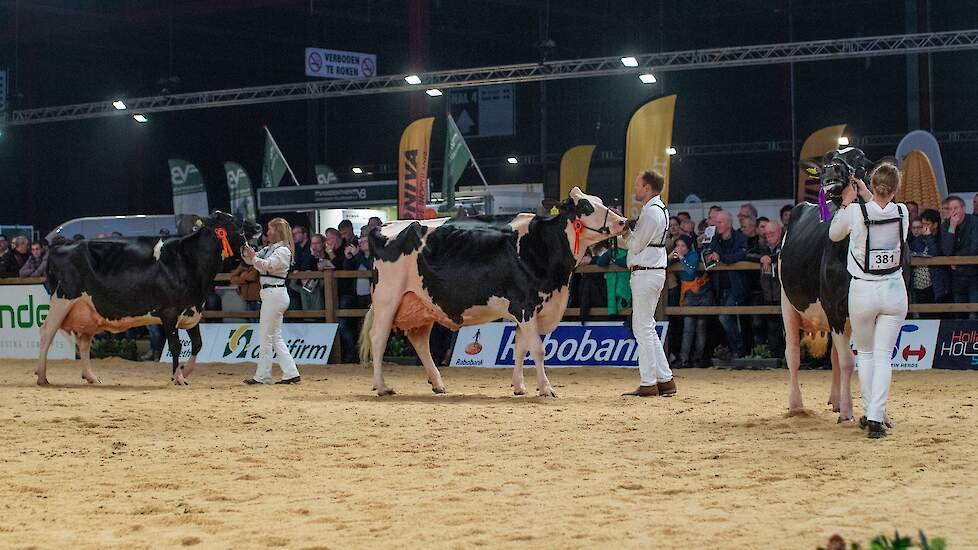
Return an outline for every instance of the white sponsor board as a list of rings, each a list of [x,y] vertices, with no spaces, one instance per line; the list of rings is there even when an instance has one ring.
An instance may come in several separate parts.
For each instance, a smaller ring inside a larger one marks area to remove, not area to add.
[[[912,370],[931,369],[933,365],[940,322],[939,320],[906,320],[902,326],[890,357],[893,369],[898,370]],[[854,354],[856,353],[853,339],[850,344]]]
[[[50,306],[50,297],[42,285],[0,285],[0,358],[37,359],[39,350],[40,328],[47,317]],[[75,359],[74,340],[59,330],[48,352],[48,359]]]
[[[621,322],[563,322],[550,334],[543,339],[545,357],[544,362],[547,367],[598,366],[630,368],[638,368],[638,346],[631,332],[624,328]],[[450,366],[469,366],[487,368],[510,368],[514,365],[515,345],[515,324],[497,322],[464,327],[459,330]],[[661,341],[666,338],[668,322],[660,322],[655,326]],[[535,365],[529,356],[524,362],[524,367]]]
[[[198,356],[199,362],[219,362],[226,363],[257,362],[259,354],[258,324],[248,323],[201,323],[202,348]],[[297,364],[324,364],[328,362],[338,325],[334,323],[282,323],[282,336],[290,352]],[[191,344],[186,331],[180,329],[181,348],[180,361],[184,362],[190,358]],[[170,363],[172,359],[168,343],[165,343],[160,362]]]
[[[377,61],[376,54],[316,48],[305,48],[305,72],[306,76],[340,79],[348,79],[369,78],[377,75]]]

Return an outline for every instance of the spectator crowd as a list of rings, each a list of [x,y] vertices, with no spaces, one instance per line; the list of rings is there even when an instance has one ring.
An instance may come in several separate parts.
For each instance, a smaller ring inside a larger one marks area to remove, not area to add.
[[[779,306],[781,297],[777,268],[781,242],[794,205],[784,205],[777,220],[761,217],[753,205],[745,202],[735,214],[717,206],[710,207],[707,218],[696,223],[687,211],[670,216],[667,243],[668,258],[679,270],[669,272],[667,282],[669,306]],[[773,358],[784,354],[784,334],[780,315],[691,315],[672,319],[669,335],[671,361],[678,367],[708,365],[712,355],[735,358],[750,354],[755,346],[765,345]],[[978,256],[978,194],[969,209],[963,198],[951,196],[944,200],[940,211],[929,209],[921,212],[915,202],[907,202],[912,227],[907,247],[915,257]],[[312,235],[302,224],[292,227],[296,250],[293,271],[373,270],[366,234],[383,222],[374,216],[357,232],[350,220],[343,220],[337,226]],[[978,266],[936,266],[912,268],[910,294],[912,303],[978,303]],[[582,308],[582,318],[588,318],[590,307],[607,307],[610,315],[632,306],[627,272],[610,272],[602,274],[576,274],[572,282],[571,305]],[[0,235],[0,278],[45,276],[49,246],[44,239],[32,242],[26,237]],[[290,279],[291,310],[317,311],[325,309],[323,279]],[[338,309],[362,309],[370,306],[370,281],[366,278],[337,278]],[[241,263],[231,273],[231,279],[249,310],[259,310],[260,287],[255,269]],[[338,333],[344,362],[354,362],[359,318],[339,317]],[[626,250],[613,247],[590,251],[583,263],[626,266]],[[711,269],[718,264],[732,264],[744,261],[758,263],[757,271]],[[162,349],[162,337],[151,333],[155,351]],[[722,346],[718,352],[707,348],[710,344]],[[216,300],[207,306],[220,308]]]

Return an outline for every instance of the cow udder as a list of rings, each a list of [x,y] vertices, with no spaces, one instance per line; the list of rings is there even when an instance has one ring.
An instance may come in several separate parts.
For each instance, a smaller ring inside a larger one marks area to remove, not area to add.
[[[408,292],[403,295],[394,319],[394,327],[406,331],[424,327],[436,322],[457,331],[460,325],[451,321],[447,316],[424,303],[416,293]]]
[[[67,315],[60,328],[68,332],[79,334],[94,335],[104,331],[115,333],[123,332],[131,328],[159,322],[156,318],[151,316],[127,317],[115,320],[107,319],[97,312],[89,296],[84,293],[81,298],[74,300]]]

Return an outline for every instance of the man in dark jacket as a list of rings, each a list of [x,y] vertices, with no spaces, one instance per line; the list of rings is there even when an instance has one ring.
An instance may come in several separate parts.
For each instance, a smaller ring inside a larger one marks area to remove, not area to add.
[[[760,265],[759,285],[760,289],[760,300],[758,305],[780,305],[781,291],[777,268],[777,263],[779,258],[782,233],[780,224],[768,221],[761,235],[762,240],[755,249],[749,251],[747,255],[747,261],[757,261]],[[767,344],[773,357],[778,357],[784,352],[784,344],[782,320],[780,315],[755,315],[751,317],[755,344]]]
[[[944,256],[973,256],[978,255],[978,216],[966,214],[965,209],[965,202],[959,197],[953,195],[944,200],[944,205],[948,213],[947,221],[942,224],[939,238],[941,251]],[[978,266],[951,266],[951,289],[955,303],[978,303]],[[972,313],[969,318],[976,319],[976,314]]]
[[[745,237],[742,233],[734,231],[732,225],[732,218],[729,212],[720,210],[715,214],[716,224],[716,235],[706,249],[704,258],[713,262],[732,264],[746,259],[747,250]],[[747,286],[744,273],[737,271],[718,271],[713,275],[719,294],[719,306],[739,306],[745,303],[747,295]],[[726,334],[732,357],[737,358],[744,354],[743,342],[736,315],[720,315],[719,320]]]
[[[20,276],[20,271],[30,256],[28,239],[23,236],[16,236],[12,241],[12,245],[9,251],[0,258],[0,278],[16,278]]]

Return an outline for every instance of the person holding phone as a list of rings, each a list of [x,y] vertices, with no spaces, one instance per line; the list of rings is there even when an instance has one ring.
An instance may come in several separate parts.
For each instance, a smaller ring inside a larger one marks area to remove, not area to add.
[[[857,352],[857,364],[864,414],[860,421],[860,427],[868,427],[868,437],[874,439],[886,436],[886,405],[891,383],[891,353],[908,311],[908,295],[902,272],[902,258],[907,248],[906,239],[911,225],[906,205],[893,202],[900,185],[900,173],[894,165],[885,163],[874,169],[871,178],[872,194],[861,180],[852,178],[843,191],[841,207],[832,220],[829,230],[829,238],[836,242],[849,238],[847,270],[851,276],[848,303],[850,319]],[[872,197],[864,203],[856,201],[857,195]]]
[[[276,218],[268,222],[268,236],[271,244],[257,252],[248,245],[242,251],[243,261],[249,265],[253,265],[259,273],[261,286],[260,295],[261,300],[259,330],[259,358],[255,375],[251,378],[245,379],[244,383],[250,385],[272,383],[272,354],[273,348],[278,357],[283,376],[276,384],[294,384],[300,382],[300,376],[293,358],[281,335],[284,312],[289,308],[290,300],[285,284],[295,256],[295,247],[291,229],[288,222],[282,218]]]

